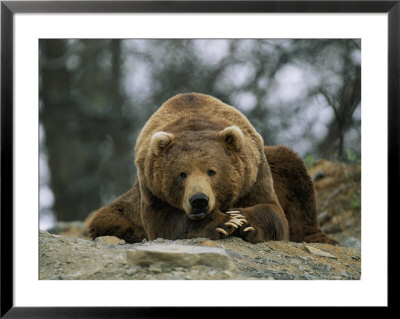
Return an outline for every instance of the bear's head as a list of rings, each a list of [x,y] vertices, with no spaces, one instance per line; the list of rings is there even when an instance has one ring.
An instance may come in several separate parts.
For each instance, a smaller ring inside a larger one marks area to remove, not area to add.
[[[219,130],[175,131],[175,133],[161,131],[154,133],[151,137],[144,167],[141,178],[151,193],[170,205],[185,212],[190,219],[200,220],[215,210],[228,210],[256,180],[257,170],[257,163],[247,150],[245,137],[241,129],[236,126],[229,126]]]

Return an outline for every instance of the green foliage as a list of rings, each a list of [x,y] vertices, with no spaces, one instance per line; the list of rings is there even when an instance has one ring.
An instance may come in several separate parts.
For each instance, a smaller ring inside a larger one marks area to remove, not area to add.
[[[350,200],[350,205],[352,208],[353,209],[360,209],[361,207],[361,199],[359,195],[357,194],[353,194],[351,199]]]
[[[349,149],[346,150],[347,160],[348,162],[353,163],[360,165],[361,165],[361,157],[358,156],[353,150]]]
[[[315,162],[313,154],[309,154],[305,156],[304,161],[305,164],[307,169],[309,169],[313,167]]]

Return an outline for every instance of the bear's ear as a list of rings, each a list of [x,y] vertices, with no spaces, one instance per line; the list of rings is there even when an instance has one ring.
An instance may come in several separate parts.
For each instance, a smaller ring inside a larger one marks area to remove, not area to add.
[[[240,150],[244,142],[244,136],[242,131],[239,127],[235,126],[231,126],[227,127],[218,133],[218,137],[225,143],[227,147],[232,149],[236,151]]]
[[[161,131],[153,134],[151,138],[150,147],[152,151],[155,155],[159,155],[173,140],[174,138],[174,134]]]

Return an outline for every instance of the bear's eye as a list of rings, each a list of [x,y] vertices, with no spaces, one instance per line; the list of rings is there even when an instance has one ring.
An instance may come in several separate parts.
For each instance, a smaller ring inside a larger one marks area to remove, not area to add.
[[[217,173],[213,170],[208,170],[207,172],[208,176],[213,176]]]
[[[180,175],[181,178],[184,179],[188,176],[187,175],[185,172],[181,172]]]

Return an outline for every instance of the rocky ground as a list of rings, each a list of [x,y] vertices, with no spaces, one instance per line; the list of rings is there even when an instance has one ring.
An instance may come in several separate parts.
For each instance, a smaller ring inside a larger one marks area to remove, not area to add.
[[[275,241],[257,244],[252,244],[235,237],[214,241],[204,238],[199,238],[173,241],[161,239],[134,244],[128,244],[115,237],[102,237],[92,241],[87,238],[87,224],[91,216],[84,222],[59,223],[49,232],[40,231],[40,279],[62,280],[75,279],[131,279],[135,280],[150,279],[182,280],[203,279],[253,280],[257,279],[272,280],[302,280],[315,279],[342,280],[361,279],[361,218],[360,165],[321,161],[312,165],[309,172],[315,183],[321,228],[339,242],[340,246]]]
[[[310,177],[312,176],[317,196],[317,203],[319,214],[319,220],[321,229],[331,237],[338,241],[343,247],[361,247],[361,168],[359,164],[351,163],[330,162],[325,160],[320,160],[313,165],[309,170]]]
[[[205,238],[199,238],[173,241],[161,239],[134,244],[127,244],[115,237],[101,237],[94,241],[60,235],[56,235],[40,231],[40,279],[54,279],[58,280],[79,279],[137,279],[153,279],[179,280],[202,279],[232,279],[236,280],[249,279],[285,280],[290,279],[360,279],[360,249],[352,249],[322,244],[286,243],[277,241],[257,244],[251,244],[236,237],[230,237],[222,240],[212,241]]]

